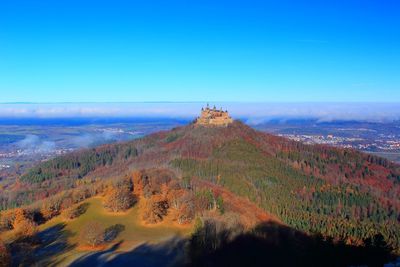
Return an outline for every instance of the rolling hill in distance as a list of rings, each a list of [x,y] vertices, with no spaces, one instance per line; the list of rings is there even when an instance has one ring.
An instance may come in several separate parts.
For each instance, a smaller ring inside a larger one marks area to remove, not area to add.
[[[240,121],[218,120],[222,113],[212,114],[205,123],[194,122],[171,130],[161,131],[131,141],[114,143],[76,151],[40,163],[24,172],[16,182],[3,191],[1,200],[3,209],[1,215],[2,239],[10,246],[13,264],[37,264],[83,266],[106,263],[117,266],[137,261],[144,266],[241,266],[245,264],[258,266],[260,262],[268,262],[275,266],[335,266],[358,265],[380,266],[390,261],[400,253],[400,166],[386,159],[354,150],[323,145],[310,145],[256,130]],[[27,257],[25,252],[28,248],[31,252]]]

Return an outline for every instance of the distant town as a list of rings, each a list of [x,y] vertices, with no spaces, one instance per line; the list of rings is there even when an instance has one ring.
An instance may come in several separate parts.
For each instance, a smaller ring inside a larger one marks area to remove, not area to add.
[[[297,121],[293,120],[284,122],[276,121],[269,122],[255,126],[260,130],[274,134],[307,144],[321,144],[359,150],[368,153],[376,154],[387,158],[396,162],[400,162],[400,122],[363,122],[359,121],[341,122],[325,122],[321,123],[314,120],[309,120]]]
[[[369,140],[361,138],[345,137],[335,136],[331,134],[325,135],[315,135],[293,134],[277,134],[292,140],[299,141],[308,144],[324,144],[346,148],[351,148],[360,150],[365,151],[378,152],[376,151],[387,152],[400,152],[400,140],[396,137],[392,135],[387,136],[381,135],[375,140]]]

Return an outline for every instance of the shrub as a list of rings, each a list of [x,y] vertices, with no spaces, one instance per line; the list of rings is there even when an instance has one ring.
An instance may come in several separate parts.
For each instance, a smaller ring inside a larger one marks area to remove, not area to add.
[[[85,213],[87,209],[87,203],[85,203],[77,206],[73,206],[63,211],[63,217],[68,220],[71,220],[76,218]]]
[[[125,230],[125,226],[121,224],[116,224],[111,226],[106,229],[105,230],[105,240],[106,242],[110,242],[116,239],[121,232]]]
[[[104,243],[105,241],[105,230],[103,226],[103,225],[96,221],[90,221],[82,227],[79,237],[81,243],[85,245],[90,245],[88,246],[94,247],[98,246]]]

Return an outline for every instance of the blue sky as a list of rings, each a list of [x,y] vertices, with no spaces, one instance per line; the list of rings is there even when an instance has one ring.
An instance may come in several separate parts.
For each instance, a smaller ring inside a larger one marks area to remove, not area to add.
[[[119,1],[34,1],[2,0],[0,4],[0,102],[104,102],[135,101],[205,101],[332,102],[400,102],[400,2],[395,0],[365,1],[250,1]]]

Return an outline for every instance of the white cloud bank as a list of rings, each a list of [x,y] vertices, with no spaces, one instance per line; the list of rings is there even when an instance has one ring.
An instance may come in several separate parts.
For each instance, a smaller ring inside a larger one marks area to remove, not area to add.
[[[275,119],[299,119],[314,118],[320,121],[347,120],[372,121],[371,122],[400,120],[400,103],[232,103],[226,102],[224,103],[215,103],[218,108],[228,109],[234,118],[241,118],[252,124]],[[196,103],[80,103],[46,104],[0,104],[0,118],[62,118],[91,117],[101,118],[136,117],[145,117],[192,118],[198,116],[200,108],[206,104]]]

